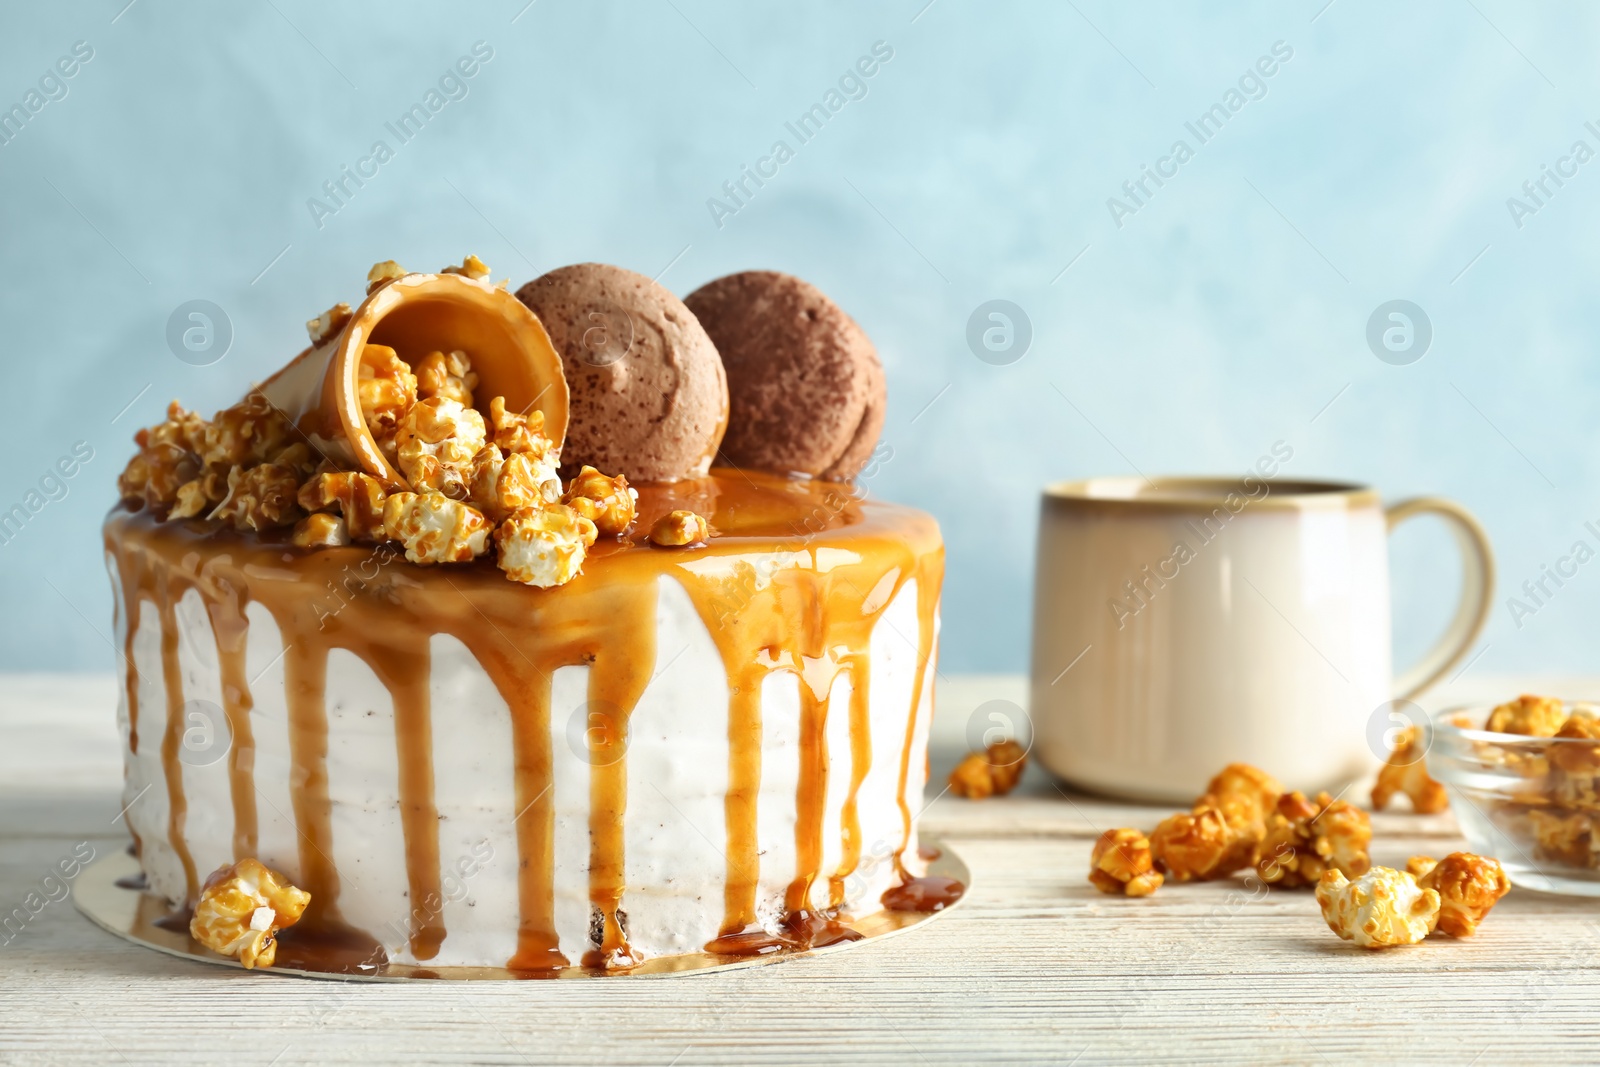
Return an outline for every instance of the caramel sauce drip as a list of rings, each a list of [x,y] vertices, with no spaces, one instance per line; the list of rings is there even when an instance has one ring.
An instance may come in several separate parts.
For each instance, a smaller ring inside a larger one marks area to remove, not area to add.
[[[340,879],[333,858],[332,824],[327,767],[328,727],[325,693],[328,646],[294,638],[286,644],[284,659],[284,687],[287,696],[291,802],[298,836],[299,886],[312,895],[302,922],[329,925],[342,922],[338,906]]]
[[[901,884],[884,892],[881,902],[887,909],[901,911],[932,912],[940,911],[961,899],[965,892],[965,885],[953,878],[934,876],[906,878]]]
[[[439,821],[434,784],[429,645],[424,640],[409,648],[402,645],[371,649],[369,663],[393,696],[400,811],[405,847],[409,899],[412,903],[410,948],[418,961],[435,958],[445,935],[439,903],[443,899],[439,838]]]
[[[174,850],[185,859],[182,769],[176,757],[183,701],[174,606],[188,588],[198,590],[216,633],[225,709],[234,744],[229,764],[236,858],[257,847],[251,707],[244,657],[248,603],[263,605],[281,629],[299,884],[313,895],[307,916],[280,941],[279,960],[322,961],[329,969],[369,970],[384,951],[369,935],[346,926],[340,913],[328,777],[327,657],[332,648],[346,649],[369,666],[392,695],[411,915],[410,948],[418,960],[435,957],[448,932],[437,906],[441,868],[432,754],[436,714],[429,697],[430,640],[452,634],[475,657],[507,703],[515,775],[519,929],[510,969],[534,973],[565,967],[554,920],[555,815],[552,741],[573,713],[584,714],[585,759],[590,763],[590,902],[601,923],[583,963],[616,968],[642,959],[625,935],[627,764],[627,720],[655,671],[657,579],[668,576],[683,584],[719,651],[729,679],[727,829],[723,935],[711,944],[745,952],[824,944],[853,936],[831,916],[813,911],[813,885],[826,876],[834,909],[862,853],[856,794],[871,765],[869,645],[874,627],[906,581],[917,581],[917,676],[906,720],[898,799],[910,840],[909,745],[916,729],[944,559],[935,522],[921,513],[861,499],[842,486],[722,470],[705,479],[641,488],[635,534],[595,545],[580,577],[566,586],[541,591],[510,582],[487,559],[463,566],[423,568],[404,563],[393,545],[298,550],[282,538],[239,534],[198,520],[158,523],[148,513],[116,507],[106,521],[105,539],[123,585],[130,748],[137,752],[138,692],[132,649],[143,599],[159,608],[169,721],[162,757],[174,814],[169,826]],[[797,869],[785,893],[787,916],[776,938],[754,935],[760,864],[757,825],[765,680],[783,670],[800,677],[802,762],[795,833]],[[826,872],[827,727],[832,689],[840,674],[850,675],[851,780],[840,825],[842,860]],[[665,512],[686,506],[706,515],[716,536],[703,548],[665,550],[646,546],[641,537]],[[551,679],[557,668],[588,665],[587,704],[581,709],[551,708]],[[191,900],[197,888],[191,859],[185,864]]]
[[[643,960],[628,944],[619,914],[626,885],[624,831],[627,795],[626,743],[631,713],[654,673],[656,654],[656,583],[647,581],[634,586],[620,586],[608,591],[606,599],[617,599],[609,617],[627,620],[625,633],[615,633],[592,649],[593,666],[589,674],[588,703],[583,711],[590,772],[590,902],[601,918],[601,944],[584,957],[585,966],[628,966]]]
[[[179,633],[175,619],[177,598],[169,588],[158,601],[161,624],[160,650],[167,709],[167,720],[160,751],[161,761],[169,799],[168,835],[185,875],[187,903],[198,899],[199,881],[195,865],[184,832],[187,815],[187,805],[181,770],[180,750],[186,726],[181,666],[179,658]]]
[[[246,672],[246,643],[248,631],[238,593],[242,583],[240,577],[232,573],[231,560],[221,556],[202,567],[203,581],[213,592],[205,603],[215,638],[224,713],[229,732],[230,748],[227,754],[230,794],[234,815],[233,851],[235,860],[258,857],[258,817],[254,779],[255,748],[250,717],[253,703]]]
[[[859,653],[852,656],[851,670],[852,686],[849,713],[849,733],[852,752],[852,776],[841,814],[842,859],[830,879],[830,907],[837,909],[845,903],[845,880],[859,865],[862,847],[861,829],[857,797],[872,762],[870,722],[870,656]]]
[[[915,816],[911,810],[908,783],[917,718],[915,709],[919,707],[928,672],[936,656],[935,633],[936,609],[943,576],[944,555],[942,546],[939,551],[920,560],[924,573],[917,586],[919,627],[917,668],[913,686],[912,713],[908,720],[901,756],[897,793],[897,802],[902,814],[903,834],[901,843],[894,853],[894,864],[904,883],[912,878],[903,861],[905,849],[909,846]]]
[[[514,766],[514,801],[518,813],[514,823],[520,866],[518,885],[519,915],[517,950],[506,966],[517,971],[552,970],[567,966],[569,961],[559,951],[555,925],[553,884],[555,820],[550,706],[551,674],[539,669],[508,636],[495,635],[480,646],[468,645],[510,707]]]
[[[245,674],[245,659],[242,640],[238,648],[225,648],[219,630],[218,651],[224,710],[232,745],[227,755],[231,802],[235,816],[233,842],[234,860],[258,856],[258,818],[254,780],[254,744],[250,716],[253,704]]]
[[[864,935],[836,919],[808,909],[790,910],[781,922],[777,933],[769,933],[759,928],[742,932],[722,935],[706,944],[705,951],[712,954],[742,957],[767,955],[781,951],[801,951],[849,941],[863,940]]]

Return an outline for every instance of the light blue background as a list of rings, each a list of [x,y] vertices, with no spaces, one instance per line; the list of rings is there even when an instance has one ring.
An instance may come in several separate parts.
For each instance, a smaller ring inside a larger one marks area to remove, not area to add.
[[[1505,578],[1477,670],[1593,670],[1600,562],[1589,564],[1519,629],[1505,606],[1506,589],[1540,573],[1600,518],[1594,425],[1600,394],[1594,290],[1600,161],[1591,162],[1517,229],[1505,201],[1566,151],[1600,112],[1593,9],[1482,0],[1396,5],[1369,0],[1231,5],[1003,4],[956,0],[770,5],[654,0],[625,3],[191,3],[107,1],[0,9],[0,106],[10,107],[79,39],[95,56],[0,152],[0,318],[6,331],[0,510],[10,508],[80,438],[96,456],[0,553],[0,668],[111,668],[110,603],[97,532],[134,433],[175,396],[209,415],[302,347],[304,319],[355,292],[374,259],[434,268],[476,251],[516,285],[561,263],[602,259],[654,275],[680,294],[728,271],[763,266],[799,273],[838,299],[874,336],[890,375],[889,460],[870,491],[934,511],[949,541],[943,663],[956,671],[1025,668],[1037,489],[1047,480],[1113,472],[1241,472],[1281,439],[1295,450],[1283,473],[1371,480],[1390,496],[1434,491],[1459,498],[1488,524]],[[369,147],[479,39],[495,54],[454,101],[319,230],[306,201]],[[1115,225],[1105,201],[1171,146],[1277,40],[1294,56],[1137,214]],[[1456,579],[1446,536],[1416,528],[1394,543],[1398,654],[1409,659],[1442,623]],[[236,330],[230,354],[203,369],[176,360],[163,339],[169,313],[196,297],[222,305]],[[1426,358],[1406,367],[1379,362],[1363,339],[1372,309],[1395,297],[1421,304],[1436,332]],[[1032,320],[1032,347],[1011,366],[981,363],[965,342],[973,308],[995,297],[1017,302]],[[800,146],[785,129],[880,39],[895,55],[812,141]],[[782,137],[797,155],[720,228],[705,202]]]

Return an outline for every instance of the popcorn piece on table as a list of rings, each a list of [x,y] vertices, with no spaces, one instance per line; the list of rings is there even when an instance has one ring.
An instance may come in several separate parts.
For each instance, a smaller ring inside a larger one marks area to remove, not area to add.
[[[587,547],[595,538],[595,529],[592,523],[564,505],[553,504],[537,508],[526,508],[516,511],[494,530],[494,539],[498,552],[498,565],[509,579],[540,588],[547,588],[566,584],[580,573]]]
[[[297,523],[291,537],[292,543],[298,547],[331,547],[344,546],[351,543],[346,522],[342,517],[326,512],[318,512],[306,516]]]
[[[1208,802],[1220,808],[1226,801],[1245,811],[1254,811],[1256,818],[1263,819],[1272,811],[1277,799],[1284,791],[1282,785],[1271,775],[1249,764],[1235,763],[1227,766],[1210,781],[1204,794],[1196,803],[1197,807]]]
[[[1163,820],[1150,835],[1150,845],[1157,867],[1177,882],[1221,878],[1252,865],[1255,860],[1260,837],[1231,824],[1221,809],[1207,803],[1201,803],[1192,812],[1175,814]]]
[[[1377,949],[1420,942],[1432,931],[1440,912],[1440,894],[1434,889],[1420,887],[1411,874],[1385,867],[1375,867],[1351,881],[1338,869],[1330,869],[1321,874],[1316,886],[1315,895],[1327,925],[1340,937],[1361,947]]]
[[[544,412],[537,410],[524,414],[508,411],[503,397],[493,397],[490,402],[489,422],[493,429],[493,443],[507,453],[530,452],[543,454],[549,452],[554,460],[554,443],[544,433]]]
[[[320,345],[340,332],[352,317],[352,309],[348,303],[339,302],[316,318],[307,321],[306,326],[309,337],[313,345]]]
[[[1556,734],[1567,718],[1562,702],[1558,699],[1524,694],[1515,700],[1498,706],[1491,711],[1484,728],[1489,731],[1539,737],[1550,737]]]
[[[404,276],[407,272],[394,259],[375,263],[367,274],[368,286],[367,290],[369,294],[382,285],[386,284]]]
[[[982,799],[996,795],[1005,795],[1012,791],[1020,781],[1026,766],[1027,752],[1016,740],[1002,740],[989,745],[985,751],[968,753],[952,772],[949,778],[950,791],[956,795],[972,799]]]
[[[454,500],[465,500],[469,497],[468,481],[471,476],[473,459],[486,443],[487,435],[483,417],[475,410],[441,396],[418,402],[408,409],[400,422],[396,436],[398,466],[415,491],[441,493]]]
[[[483,514],[474,508],[436,492],[419,493],[401,492],[389,496],[384,500],[383,535],[404,545],[406,559],[416,564],[430,564],[467,562],[487,551],[492,525]]]
[[[454,350],[447,354],[439,351],[431,352],[418,361],[415,367],[418,397],[424,399],[442,397],[453,400],[466,407],[473,406],[473,391],[478,383],[478,375],[472,371],[470,359],[464,351]]]
[[[1449,802],[1445,786],[1428,776],[1418,726],[1408,726],[1398,732],[1395,745],[1380,772],[1370,795],[1374,810],[1384,810],[1397,793],[1403,793],[1410,799],[1414,811],[1420,814],[1434,814],[1447,810]]]
[[[1438,861],[1432,857],[1423,855],[1409,857],[1406,866],[1406,872],[1420,880],[1437,865]]]
[[[1510,881],[1498,861],[1470,853],[1456,852],[1433,864],[1432,860],[1418,878],[1418,883],[1423,889],[1436,891],[1441,899],[1436,928],[1453,937],[1471,937],[1483,919],[1497,902],[1511,890]],[[1408,864],[1408,871],[1424,865],[1417,862],[1428,857],[1414,857]]]
[[[234,467],[228,475],[228,494],[207,517],[229,523],[237,529],[261,531],[293,523],[300,517],[301,512],[297,502],[299,483],[293,471],[272,463],[264,463],[248,468]]]
[[[649,541],[659,547],[683,547],[705,543],[710,537],[708,525],[703,517],[694,512],[685,510],[673,510],[654,523],[648,537]]]
[[[345,529],[350,539],[361,542],[375,542],[384,539],[383,521],[386,492],[379,480],[362,472],[340,471],[324,471],[313,475],[299,490],[298,503],[306,512],[323,512],[337,508],[343,518]]]
[[[1119,828],[1105,831],[1095,843],[1091,856],[1090,882],[1103,892],[1136,897],[1149,896],[1164,883],[1164,876],[1153,867],[1150,842],[1138,829]]]
[[[1372,834],[1370,820],[1366,813],[1343,800],[1334,800],[1324,791],[1312,802],[1297,790],[1281,796],[1268,820],[1255,865],[1266,883],[1287,889],[1314,885],[1326,870],[1337,869],[1348,877],[1360,876],[1371,867],[1367,850]]]
[[[298,922],[311,899],[310,894],[290,884],[285,877],[249,857],[214,871],[206,880],[189,926],[192,938],[219,954],[237,957],[245,968],[270,967],[275,960],[277,932]]]
[[[555,503],[560,497],[560,479],[551,453],[517,452],[506,454],[496,444],[484,445],[474,457],[469,476],[469,492],[472,502],[496,522],[502,521],[513,512],[525,508],[536,508],[548,503]]]
[[[563,502],[594,522],[600,534],[606,536],[617,536],[626,532],[636,518],[637,491],[631,488],[624,476],[608,477],[592,466],[584,465],[578,474],[569,482]]]

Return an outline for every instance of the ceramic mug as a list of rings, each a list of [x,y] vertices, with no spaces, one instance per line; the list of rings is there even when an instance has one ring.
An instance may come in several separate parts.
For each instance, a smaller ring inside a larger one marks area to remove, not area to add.
[[[1095,792],[1188,805],[1222,766],[1239,760],[1259,766],[1295,789],[1337,788],[1377,762],[1367,727],[1377,713],[1389,727],[1388,701],[1416,697],[1459,662],[1478,635],[1490,610],[1495,565],[1486,533],[1468,511],[1447,500],[1426,496],[1383,507],[1375,490],[1361,485],[1247,476],[1242,479],[1108,477],[1051,485],[1043,493],[1036,574],[1030,710],[1036,759],[1062,779]],[[1404,520],[1426,513],[1447,521],[1461,550],[1463,580],[1460,601],[1444,635],[1416,665],[1392,679],[1387,533]]]

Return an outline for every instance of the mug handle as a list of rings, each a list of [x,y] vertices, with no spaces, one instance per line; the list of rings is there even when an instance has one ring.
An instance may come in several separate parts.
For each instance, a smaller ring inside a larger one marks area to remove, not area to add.
[[[1399,699],[1413,699],[1432,686],[1462,659],[1480,634],[1489,616],[1496,571],[1495,561],[1487,533],[1473,515],[1459,504],[1444,498],[1426,496],[1403,500],[1385,508],[1387,528],[1391,532],[1402,522],[1419,515],[1432,514],[1445,520],[1454,536],[1461,554],[1462,572],[1462,590],[1454,615],[1442,636],[1420,660],[1398,676],[1395,681]]]

